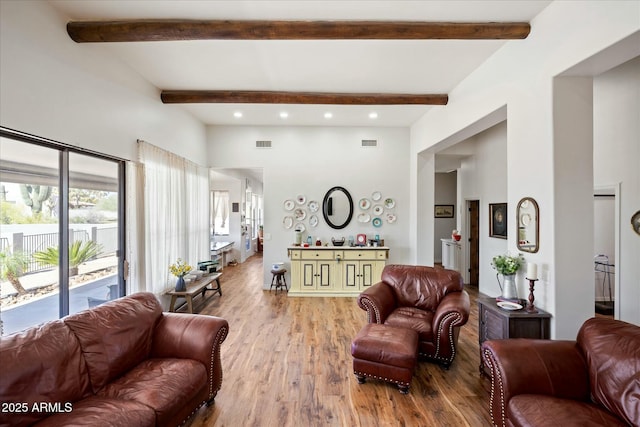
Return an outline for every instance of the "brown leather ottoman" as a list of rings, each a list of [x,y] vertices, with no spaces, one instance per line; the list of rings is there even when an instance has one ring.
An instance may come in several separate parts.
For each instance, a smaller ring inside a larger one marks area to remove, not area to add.
[[[353,370],[360,384],[365,382],[366,377],[373,378],[396,383],[402,394],[407,394],[413,374],[417,359],[418,333],[413,330],[388,325],[368,323],[358,333],[351,345],[351,351],[353,358]]]

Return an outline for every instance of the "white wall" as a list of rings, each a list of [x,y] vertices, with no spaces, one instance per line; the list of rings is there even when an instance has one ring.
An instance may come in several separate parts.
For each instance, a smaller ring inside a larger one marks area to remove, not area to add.
[[[587,250],[581,241],[579,250],[570,247],[571,240],[557,241],[557,228],[575,224],[577,220],[572,209],[564,209],[567,202],[578,208],[585,204],[582,188],[575,194],[556,186],[556,173],[562,162],[572,160],[555,158],[561,151],[553,145],[567,140],[558,133],[552,106],[560,101],[554,89],[554,78],[570,68],[640,31],[640,3],[621,1],[574,1],[570,2],[553,2],[532,21],[532,33],[526,40],[509,42],[452,91],[446,108],[433,108],[411,128],[411,182],[419,182],[423,179],[417,167],[426,152],[432,151],[440,144],[493,116],[507,105],[507,158],[506,183],[510,217],[514,214],[517,201],[526,196],[535,198],[540,206],[540,251],[526,257],[539,265],[540,279],[536,286],[536,303],[553,314],[552,338],[575,338],[578,329],[585,319],[593,314],[593,296],[590,291],[585,299],[584,283],[592,283],[593,234],[589,232],[591,243]],[[616,56],[607,58],[610,68],[637,55],[638,43],[629,43],[625,49],[616,49]],[[638,307],[637,270],[631,270],[626,287],[634,287],[630,300]],[[592,187],[587,211],[583,220],[585,228],[591,231],[593,222]],[[416,234],[415,241],[433,241],[433,227]],[[632,255],[637,252],[629,239],[626,244],[621,241],[621,253]],[[621,319],[639,323],[638,315],[622,310]],[[511,232],[505,249],[516,252],[516,236]],[[419,199],[412,200],[412,209],[423,205],[419,192],[412,193]],[[628,114],[621,106],[613,106],[611,115]],[[628,183],[630,192],[640,193],[637,180]],[[559,203],[559,191],[569,198]],[[481,271],[490,267],[485,261],[481,261]],[[411,223],[411,229],[420,231],[418,225]],[[635,158],[632,151],[626,153],[627,158]],[[412,220],[421,214],[411,212]],[[482,214],[485,204],[493,201],[483,200]],[[566,187],[569,179],[560,183]],[[571,88],[564,95],[571,96]]]
[[[275,262],[285,262],[288,266],[287,249],[295,240],[294,230],[283,228],[283,217],[291,214],[282,207],[285,200],[294,198],[300,194],[321,204],[326,192],[335,185],[345,187],[351,194],[355,204],[353,220],[349,226],[341,230],[335,230],[326,225],[321,211],[317,212],[320,223],[314,230],[309,225],[309,211],[303,222],[308,229],[304,234],[319,237],[326,243],[333,237],[340,238],[365,232],[371,238],[377,233],[391,249],[389,262],[401,263],[408,261],[410,251],[408,234],[409,176],[407,165],[409,148],[409,129],[392,128],[244,127],[229,126],[225,127],[210,127],[208,131],[210,166],[230,168],[263,167],[264,193],[264,287],[268,288],[271,279],[270,266]],[[382,227],[376,228],[370,223],[359,223],[356,218],[361,211],[357,206],[358,200],[364,197],[370,198],[373,191],[380,191],[384,198],[391,197],[395,199],[397,220],[394,224],[383,223]],[[361,148],[361,139],[377,139],[378,148]],[[271,149],[255,148],[255,140],[271,140],[273,145]]]
[[[594,134],[594,187],[620,186],[620,208],[615,217],[619,223],[619,239],[615,242],[616,282],[616,315],[622,319],[640,325],[640,256],[640,236],[634,233],[630,225],[630,217],[640,209],[640,169],[638,165],[640,157],[640,56],[618,67],[595,78],[593,82],[594,114],[593,130]]]
[[[435,173],[435,205],[454,205],[454,218],[438,218],[434,219],[435,227],[434,254],[434,258],[436,262],[442,262],[442,245],[441,239],[451,239],[452,230],[457,229],[457,221],[459,221],[459,211],[457,208],[457,185],[456,172],[449,173]]]
[[[206,131],[202,124],[176,106],[161,104],[159,90],[144,81],[136,72],[111,57],[108,47],[74,43],[66,32],[67,18],[61,15],[45,1],[1,1],[0,9],[0,122],[2,126],[125,159],[135,160],[137,156],[137,139],[141,139],[201,164],[206,157]]]
[[[507,126],[505,121],[473,137],[474,155],[462,161],[458,174],[461,189],[460,200],[479,200],[479,231],[480,235],[479,244],[479,291],[492,296],[497,296],[501,293],[495,276],[496,272],[491,266],[491,260],[493,256],[508,252],[507,240],[493,237],[489,237],[489,203],[503,203],[507,201]],[[508,205],[508,226],[511,218],[515,217],[515,206]],[[465,229],[467,224],[463,223],[462,236],[469,236],[469,231]],[[462,239],[463,249],[467,254],[468,250],[466,239]],[[520,296],[524,290],[518,289]]]

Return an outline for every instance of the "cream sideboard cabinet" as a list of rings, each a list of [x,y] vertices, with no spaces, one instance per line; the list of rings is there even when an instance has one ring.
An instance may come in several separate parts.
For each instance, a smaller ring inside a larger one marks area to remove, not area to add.
[[[341,247],[328,246],[324,247],[288,247],[288,253],[291,263],[291,287],[289,291],[289,296],[356,296],[365,289],[379,281],[388,256],[389,248],[385,247]]]

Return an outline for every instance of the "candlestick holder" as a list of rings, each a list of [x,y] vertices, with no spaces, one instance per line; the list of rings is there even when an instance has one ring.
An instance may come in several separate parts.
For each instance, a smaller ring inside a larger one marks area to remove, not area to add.
[[[535,308],[534,303],[534,288],[535,282],[539,279],[532,279],[526,278],[529,282],[529,291],[530,291],[528,299],[528,303],[526,309],[527,313],[536,313],[539,311]]]

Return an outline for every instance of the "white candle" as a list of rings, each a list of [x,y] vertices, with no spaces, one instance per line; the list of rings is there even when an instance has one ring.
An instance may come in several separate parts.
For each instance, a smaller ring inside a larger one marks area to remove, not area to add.
[[[527,271],[526,278],[532,280],[537,280],[537,264],[533,263],[528,263],[527,266]]]

